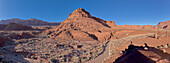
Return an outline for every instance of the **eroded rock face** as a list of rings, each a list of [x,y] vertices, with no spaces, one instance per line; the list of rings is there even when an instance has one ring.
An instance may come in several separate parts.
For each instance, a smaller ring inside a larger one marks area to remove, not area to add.
[[[107,24],[111,27],[115,27],[116,25],[114,21],[106,21]]]
[[[77,9],[72,13],[69,15],[69,17],[58,26],[56,28],[45,31],[45,33],[47,33],[52,38],[56,38],[56,39],[58,38],[66,40],[66,39],[69,40],[76,40],[85,41],[100,40],[105,41],[103,40],[109,39],[111,35],[111,31],[109,31],[110,28],[114,28],[117,27],[114,21],[106,21],[96,17],[91,16],[90,13],[81,8],[80,8],[78,9]],[[106,31],[107,28],[107,33]],[[101,39],[98,39],[99,38]]]
[[[67,23],[65,22],[75,24],[73,26],[76,24],[78,24],[82,26],[89,27],[91,24],[91,28],[93,26],[94,27],[95,26],[100,27],[104,26],[102,27],[110,27],[108,28],[112,27],[107,24],[114,23],[113,25],[115,25],[114,21],[110,21],[108,22],[99,18],[91,16],[90,13],[81,8],[78,8],[80,9],[76,9],[73,13],[70,14],[68,18],[64,21],[61,23]],[[73,22],[75,23],[72,23]]]
[[[160,22],[157,26],[161,29],[170,29],[170,20],[169,20],[165,22]]]
[[[69,14],[69,18],[74,18],[79,17],[77,18],[82,17],[92,17],[89,12],[88,12],[81,8],[77,8],[79,9],[76,9],[73,13]]]

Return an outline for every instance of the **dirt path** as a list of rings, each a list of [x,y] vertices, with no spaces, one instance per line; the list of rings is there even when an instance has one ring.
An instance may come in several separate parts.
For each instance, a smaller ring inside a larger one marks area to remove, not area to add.
[[[86,62],[87,63],[100,63],[106,58],[110,55],[107,54],[109,53],[109,49],[108,45],[111,43],[109,41],[106,45],[105,50],[104,48],[104,53],[100,55],[96,58]]]
[[[87,63],[103,63],[103,61],[107,59],[111,56],[113,55],[116,50],[113,49],[115,49],[122,44],[126,43],[128,40],[135,38],[141,38],[149,36],[147,35],[152,35],[155,33],[151,33],[147,34],[142,34],[138,35],[130,36],[116,40],[112,40],[107,43],[109,44],[106,44],[105,50],[103,54],[102,54],[96,58],[86,62]]]

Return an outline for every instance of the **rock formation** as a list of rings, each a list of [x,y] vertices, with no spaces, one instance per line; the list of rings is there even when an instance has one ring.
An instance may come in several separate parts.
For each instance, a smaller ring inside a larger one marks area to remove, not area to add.
[[[97,40],[101,40],[101,41],[110,39],[112,35],[111,31],[108,30],[111,28],[115,28],[117,27],[114,21],[106,21],[96,17],[91,16],[90,13],[81,8],[77,9],[72,13],[68,15],[70,16],[58,26],[56,28],[52,29],[46,31],[47,34],[50,35],[51,38],[56,38],[56,40],[58,39],[73,40],[88,41]]]
[[[160,22],[157,26],[161,29],[170,29],[170,20],[169,20],[165,22]]]
[[[61,23],[55,23],[53,22],[51,23],[40,20],[32,18],[27,20],[17,19],[19,18],[14,18],[12,19],[2,20],[1,19],[0,24],[5,24],[14,23],[18,23],[23,25],[34,26],[42,26],[46,25],[51,26],[59,25]]]

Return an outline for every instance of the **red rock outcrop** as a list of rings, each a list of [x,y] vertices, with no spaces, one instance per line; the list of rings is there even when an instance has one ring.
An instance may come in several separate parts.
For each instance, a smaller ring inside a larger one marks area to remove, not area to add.
[[[104,26],[104,27],[109,27],[110,28],[110,26],[109,25],[107,25],[107,21],[100,19],[100,18],[94,17],[90,15],[90,13],[81,8],[77,9],[73,13],[69,14],[69,17],[64,21],[62,23],[66,23],[67,22],[67,23],[71,23],[74,22],[76,24],[84,26],[83,25],[87,25],[87,26],[84,27],[87,27],[88,25],[91,25],[93,27],[97,25],[98,27]],[[108,22],[109,24],[111,21]],[[113,23],[115,23],[113,22]],[[82,25],[82,24],[84,24]],[[93,25],[95,25],[93,26]],[[114,24],[115,25],[115,24]]]
[[[91,16],[90,13],[81,8],[77,9],[72,13],[68,15],[70,16],[58,26],[56,28],[45,31],[48,35],[50,35],[51,38],[55,38],[56,40],[59,39],[70,40],[74,40],[87,41],[98,40],[102,41],[107,40],[112,36],[111,31],[108,30],[111,28],[115,28],[116,26],[114,21],[106,21],[96,17]],[[108,29],[107,31],[105,30]]]
[[[111,27],[115,27],[116,25],[114,21],[106,21],[107,24]]]
[[[169,20],[165,22],[159,22],[159,24],[157,26],[161,29],[170,29],[170,20]]]

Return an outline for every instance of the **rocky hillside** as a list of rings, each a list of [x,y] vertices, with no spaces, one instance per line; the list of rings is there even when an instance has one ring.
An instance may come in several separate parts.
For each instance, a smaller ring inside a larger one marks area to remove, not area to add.
[[[170,20],[169,20],[165,22],[160,22],[157,26],[162,29],[170,29]]]
[[[1,24],[5,24],[14,23],[18,23],[23,25],[36,26],[42,26],[46,25],[51,26],[59,25],[61,23],[55,23],[53,22],[51,23],[40,20],[36,19],[31,18],[33,19],[24,20],[16,18],[12,18],[14,19],[1,20],[0,23]]]
[[[111,31],[110,30],[111,28],[115,28],[117,27],[114,21],[106,21],[96,17],[90,15],[90,13],[81,8],[77,9],[72,13],[68,15],[70,16],[58,26],[56,28],[48,30],[44,33],[48,34],[51,38],[55,38],[56,40],[60,39],[69,40],[75,40],[86,41],[99,40],[101,41],[110,39],[113,35]]]
[[[0,26],[0,30],[33,30],[33,28],[29,26],[25,26],[20,24],[14,23],[10,23],[6,25],[5,24],[1,24]]]

